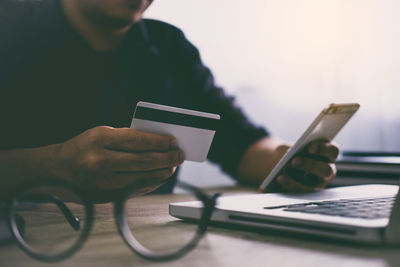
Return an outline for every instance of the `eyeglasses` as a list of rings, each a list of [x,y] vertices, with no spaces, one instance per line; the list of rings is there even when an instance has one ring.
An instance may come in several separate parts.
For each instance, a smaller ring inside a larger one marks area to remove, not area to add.
[[[22,250],[35,259],[48,262],[54,262],[64,260],[80,250],[90,234],[94,219],[94,204],[88,193],[75,185],[62,181],[52,180],[45,183],[28,185],[19,189],[7,203],[7,209],[10,229],[15,239]],[[188,193],[177,195],[187,200],[193,200],[199,207],[200,214],[196,214],[200,219],[193,223],[184,223],[180,220],[169,215],[168,210],[169,202],[165,202],[165,195],[146,195],[131,197],[137,189],[138,184],[133,184],[120,192],[114,201],[114,217],[120,234],[127,245],[138,255],[148,260],[155,261],[164,261],[173,260],[183,256],[195,248],[205,233],[214,209],[219,194],[209,195],[198,189],[186,183],[178,182],[176,186],[180,190]]]

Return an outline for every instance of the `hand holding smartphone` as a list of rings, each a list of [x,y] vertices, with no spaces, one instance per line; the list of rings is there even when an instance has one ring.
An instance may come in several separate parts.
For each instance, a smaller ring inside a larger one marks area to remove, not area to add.
[[[260,186],[260,190],[264,192],[267,187],[283,170],[295,155],[299,152],[308,144],[313,141],[320,140],[331,141],[361,106],[357,103],[347,103],[345,104],[331,104],[322,110],[321,112],[303,134],[281,159],[266,178]]]

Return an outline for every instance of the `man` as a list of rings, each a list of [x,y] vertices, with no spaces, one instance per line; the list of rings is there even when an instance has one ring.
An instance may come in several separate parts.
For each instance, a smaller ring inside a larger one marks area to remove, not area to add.
[[[221,114],[222,119],[209,154],[209,159],[219,164],[222,169],[240,182],[258,185],[287,150],[289,146],[263,129],[254,126],[214,82],[211,74],[201,61],[197,49],[187,40],[179,29],[161,22],[141,19],[144,12],[153,0],[29,0],[21,1],[9,0],[1,4],[0,15],[1,40],[0,87],[1,92],[0,119],[2,126],[0,137],[0,193],[4,194],[22,183],[52,177],[70,181],[92,190],[119,190],[134,182],[146,181],[146,187],[138,186],[138,191],[151,191],[165,183],[159,190],[170,191],[175,180],[175,170],[184,160],[184,155],[173,137],[138,132],[124,127],[129,126],[134,107],[139,100]],[[284,190],[307,191],[325,187],[336,175],[334,162],[338,153],[338,148],[330,143],[320,141],[309,145],[306,150],[292,160],[290,169],[278,177],[275,187]]]

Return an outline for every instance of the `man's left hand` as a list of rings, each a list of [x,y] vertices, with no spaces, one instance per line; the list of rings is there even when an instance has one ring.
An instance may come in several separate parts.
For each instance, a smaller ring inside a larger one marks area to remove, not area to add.
[[[277,181],[279,186],[288,191],[311,191],[325,188],[336,176],[337,171],[335,164],[336,159],[339,153],[339,150],[337,146],[329,142],[323,141],[316,141],[309,144],[303,151],[298,154],[291,160],[290,164],[281,175],[278,176]]]

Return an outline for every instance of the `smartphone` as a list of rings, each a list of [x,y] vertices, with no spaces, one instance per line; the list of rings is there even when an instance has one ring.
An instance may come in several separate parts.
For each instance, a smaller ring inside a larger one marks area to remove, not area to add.
[[[313,141],[320,140],[331,141],[361,106],[357,103],[333,103],[324,108],[307,129],[303,134],[281,159],[266,178],[260,186],[260,190],[264,192],[268,185],[282,172],[285,167],[297,153],[301,151],[306,145]]]

